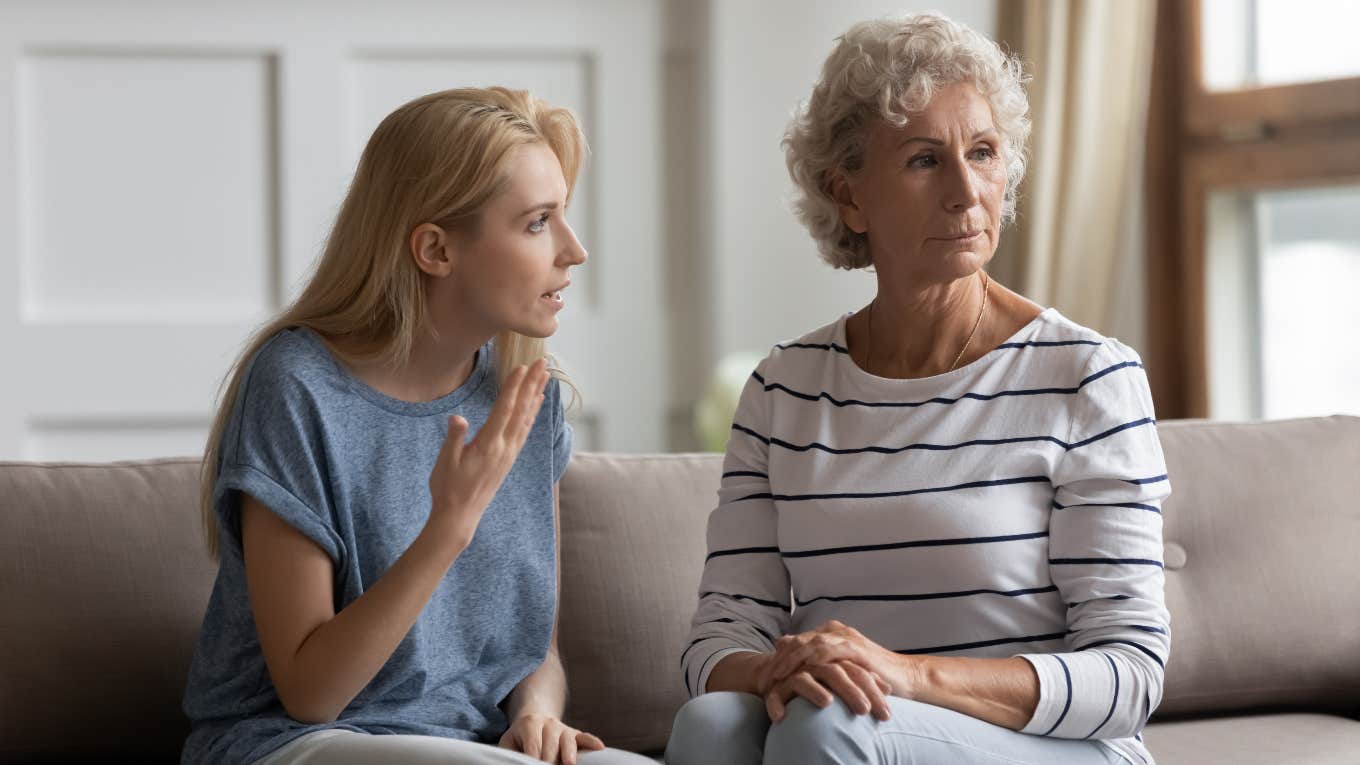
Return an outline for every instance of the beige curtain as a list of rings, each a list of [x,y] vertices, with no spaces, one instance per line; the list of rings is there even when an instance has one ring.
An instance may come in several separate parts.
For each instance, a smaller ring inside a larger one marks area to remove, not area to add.
[[[1016,223],[1001,237],[1001,248],[990,271],[998,279],[1041,304],[1054,306],[1073,320],[1140,347],[1145,341],[1145,302],[1142,221],[1143,163],[1155,17],[1155,0],[1001,0],[999,40],[1024,60],[1033,78],[1029,90],[1033,127],[1029,172],[1021,188]]]

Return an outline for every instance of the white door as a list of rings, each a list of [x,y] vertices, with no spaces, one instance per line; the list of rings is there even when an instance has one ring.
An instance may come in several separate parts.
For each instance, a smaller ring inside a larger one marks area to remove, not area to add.
[[[11,0],[0,8],[0,450],[0,459],[121,459],[200,453],[220,377],[250,331],[291,297],[319,250],[363,145],[381,117],[408,98],[449,87],[497,84],[526,88],[579,114],[592,149],[570,216],[592,259],[575,281],[558,335],[549,342],[585,395],[585,411],[577,426],[579,448],[648,452],[663,448],[665,361],[660,293],[659,130],[660,7],[640,0],[493,3],[402,0],[377,4],[289,1],[216,3]]]

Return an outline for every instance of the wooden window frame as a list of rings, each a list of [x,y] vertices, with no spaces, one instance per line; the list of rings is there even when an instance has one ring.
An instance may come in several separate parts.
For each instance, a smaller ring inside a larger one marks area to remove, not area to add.
[[[1219,191],[1256,191],[1360,183],[1360,77],[1226,91],[1210,91],[1203,86],[1201,0],[1159,0],[1152,98],[1149,114],[1147,185],[1149,374],[1160,417],[1204,418],[1210,415],[1206,281],[1207,264],[1206,211],[1210,194]]]

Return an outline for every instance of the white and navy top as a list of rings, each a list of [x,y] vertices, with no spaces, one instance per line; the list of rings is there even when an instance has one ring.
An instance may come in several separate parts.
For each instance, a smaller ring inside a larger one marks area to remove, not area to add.
[[[1161,504],[1170,491],[1144,368],[1133,349],[1072,322],[1050,307],[1001,345],[971,364],[938,376],[905,380],[876,377],[860,369],[847,353],[846,317],[772,351],[747,381],[732,426],[717,507],[708,519],[708,551],[691,638],[681,661],[691,695],[703,693],[714,664],[733,651],[772,651],[774,637],[814,629],[834,617],[897,653],[984,657],[1021,656],[1033,664],[1040,681],[1040,701],[1023,733],[1102,740],[1134,763],[1152,763],[1139,734],[1161,698],[1169,643],[1169,615],[1163,597]]]

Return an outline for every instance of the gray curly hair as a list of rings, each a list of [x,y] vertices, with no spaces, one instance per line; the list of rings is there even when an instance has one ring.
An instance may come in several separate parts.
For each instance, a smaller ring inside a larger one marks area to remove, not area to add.
[[[1003,141],[1007,178],[1001,221],[1004,226],[1014,219],[1017,191],[1026,169],[1025,147],[1031,128],[1022,66],[1018,58],[1005,54],[996,43],[965,25],[935,14],[920,14],[858,22],[842,35],[827,60],[809,101],[796,112],[782,140],[789,172],[797,188],[793,209],[815,239],[821,257],[835,268],[856,269],[871,265],[866,235],[855,233],[843,223],[829,184],[834,169],[854,173],[861,170],[870,129],[879,118],[900,129],[908,123],[908,114],[922,110],[941,87],[960,81],[972,82],[988,103]]]

